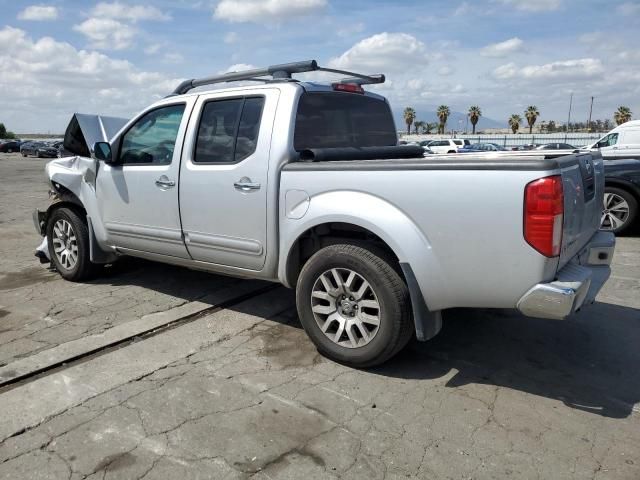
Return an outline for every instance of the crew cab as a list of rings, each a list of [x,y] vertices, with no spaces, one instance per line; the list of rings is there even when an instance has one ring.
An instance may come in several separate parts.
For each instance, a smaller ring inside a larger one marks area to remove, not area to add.
[[[613,233],[598,231],[604,190],[603,162],[597,151],[550,159],[540,155],[517,158],[478,153],[426,159],[420,146],[399,146],[391,110],[385,98],[363,90],[364,85],[384,82],[384,75],[366,75],[320,68],[314,60],[184,81],[173,93],[139,113],[105,141],[77,148],[91,138],[77,121],[71,123],[65,138],[65,149],[79,152],[77,156],[54,160],[45,167],[55,200],[47,209],[33,213],[37,232],[46,236],[52,265],[69,281],[82,281],[96,274],[99,266],[127,255],[240,277],[266,279],[295,289],[300,322],[320,352],[332,359],[360,368],[380,364],[399,352],[414,334],[421,340],[429,340],[441,330],[443,310],[458,307],[519,309],[524,315],[561,320],[591,302],[609,275],[615,240]],[[292,73],[322,70],[352,76],[331,84],[295,81]],[[247,79],[266,79],[256,85],[192,92],[195,87]]]

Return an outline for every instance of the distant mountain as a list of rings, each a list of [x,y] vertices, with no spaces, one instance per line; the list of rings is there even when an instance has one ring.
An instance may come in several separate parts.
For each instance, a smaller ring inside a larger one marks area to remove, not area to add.
[[[472,128],[470,122],[468,122],[466,113],[452,111],[447,121],[446,131],[452,130],[461,131],[465,131],[465,123],[467,126],[467,130],[470,132]],[[490,128],[507,128],[507,121],[502,122],[483,116],[481,116],[475,130],[477,131]],[[417,114],[417,120],[433,123],[438,123],[436,110],[425,110],[416,108]],[[404,121],[403,114],[404,108],[396,109],[392,108],[398,130],[406,130],[406,125]]]

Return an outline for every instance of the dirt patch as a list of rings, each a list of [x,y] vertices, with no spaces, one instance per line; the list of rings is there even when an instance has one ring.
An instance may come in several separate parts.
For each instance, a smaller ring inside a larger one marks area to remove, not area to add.
[[[319,362],[321,358],[315,347],[306,335],[303,329],[298,326],[283,324],[278,324],[267,330],[258,331],[252,330],[252,338],[258,338],[263,341],[263,346],[260,350],[260,355],[268,357],[271,362],[283,368],[292,367],[300,367],[311,366]]]
[[[6,310],[2,309],[0,309],[0,318],[3,318],[9,314],[10,312]],[[3,330],[0,330],[0,334],[2,331]]]
[[[18,272],[11,272],[0,276],[0,290],[9,290],[50,281],[57,278],[55,274],[41,267],[32,267]]]

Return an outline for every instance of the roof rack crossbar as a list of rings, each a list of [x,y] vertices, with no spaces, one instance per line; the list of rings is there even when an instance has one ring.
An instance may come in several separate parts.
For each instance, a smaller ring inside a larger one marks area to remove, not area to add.
[[[383,83],[385,78],[384,75],[364,75],[348,71],[319,67],[316,60],[308,60],[306,61],[295,62],[284,64],[274,65],[264,68],[254,69],[228,73],[196,79],[189,79],[182,82],[175,89],[170,96],[179,95],[183,94],[196,87],[213,84],[237,81],[263,81],[267,82],[275,80],[291,80],[291,74],[315,71],[322,71],[347,75],[352,76],[354,78],[342,80],[341,83],[357,83],[361,85],[379,83]],[[271,79],[262,79],[258,77],[271,76]]]

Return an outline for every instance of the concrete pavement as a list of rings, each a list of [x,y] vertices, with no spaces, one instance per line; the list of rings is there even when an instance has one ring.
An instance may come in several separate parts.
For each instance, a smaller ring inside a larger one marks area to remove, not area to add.
[[[187,318],[183,323],[80,358],[0,389],[0,479],[37,479],[344,478],[443,478],[640,479],[640,238],[620,238],[614,261],[613,276],[595,305],[566,322],[526,318],[512,311],[462,310],[447,312],[442,334],[426,344],[415,343],[385,366],[367,371],[354,370],[326,360],[317,353],[298,324],[292,291],[278,287],[214,310],[211,296],[239,286],[238,280],[135,261],[120,266],[101,279],[85,284],[68,284],[45,270],[30,256],[38,240],[27,212],[46,198],[41,177],[42,160],[0,156],[0,215],[2,268],[0,272],[0,337],[1,371],[36,360],[70,345],[88,350],[98,336],[133,330],[147,317]],[[203,316],[162,314],[198,311],[199,301]]]

